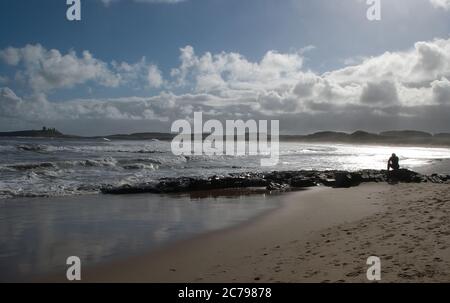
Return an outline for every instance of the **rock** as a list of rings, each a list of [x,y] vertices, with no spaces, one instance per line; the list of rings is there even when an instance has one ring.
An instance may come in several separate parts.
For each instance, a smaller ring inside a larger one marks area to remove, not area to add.
[[[101,192],[105,194],[111,194],[118,195],[127,194],[148,193],[158,193],[159,191],[155,188],[154,184],[144,183],[145,184],[131,185],[127,184],[114,187],[115,186],[105,186],[100,189]]]
[[[411,183],[417,183],[424,182],[425,178],[421,175],[415,172],[405,169],[398,169],[400,170],[396,170],[387,172],[387,179],[390,181],[400,182]]]
[[[91,191],[93,192],[101,190],[103,187],[103,186],[91,184],[83,184],[77,187],[78,192],[79,191]]]
[[[346,188],[357,186],[361,183],[370,182],[381,182],[388,181],[393,183],[398,182],[416,183],[423,182],[442,183],[450,180],[450,176],[446,175],[437,175],[425,176],[406,169],[391,171],[364,170],[359,172],[331,171],[322,172],[316,171],[291,171],[259,173],[233,173],[226,175],[215,175],[207,178],[201,177],[191,177],[163,178],[153,181],[134,184],[114,185],[101,186],[101,192],[107,194],[161,193],[191,192],[200,190],[205,191],[216,189],[235,188],[265,187],[270,191],[284,191],[290,188],[303,188],[315,186],[320,183],[326,186],[338,188]]]
[[[362,175],[363,174],[356,172],[350,173],[351,177],[352,186],[357,186],[361,184],[363,180]]]
[[[434,183],[440,184],[444,182],[440,176],[436,174],[435,174],[431,176],[430,176],[427,178],[429,182]]]
[[[333,187],[338,188],[348,188],[359,185],[361,181],[360,182],[360,178],[356,178],[350,173],[336,173],[335,176],[336,181]]]
[[[317,185],[317,184],[313,179],[305,177],[295,177],[290,180],[290,185],[293,187],[302,188],[309,187],[313,187]]]
[[[317,181],[317,182],[330,187],[334,186],[336,184],[336,180],[334,174],[335,173],[321,173],[316,175]]]
[[[289,187],[290,186],[286,184],[282,184],[271,182],[267,185],[266,189],[270,191],[283,191],[288,189]]]

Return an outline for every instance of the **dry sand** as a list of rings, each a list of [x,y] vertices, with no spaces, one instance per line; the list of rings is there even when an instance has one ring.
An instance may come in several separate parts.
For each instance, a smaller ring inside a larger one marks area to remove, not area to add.
[[[366,282],[367,258],[373,255],[381,258],[382,282],[450,282],[450,186],[446,184],[400,184],[393,186],[385,184],[371,184],[349,189],[339,189],[319,188],[302,192],[287,194],[282,207],[240,226],[198,237],[169,247],[157,252],[82,271],[83,282]],[[59,280],[58,276],[49,280]]]

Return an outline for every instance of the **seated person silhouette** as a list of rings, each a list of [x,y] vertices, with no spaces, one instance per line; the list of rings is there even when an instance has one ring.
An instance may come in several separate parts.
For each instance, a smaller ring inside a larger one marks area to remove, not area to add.
[[[387,169],[389,172],[391,168],[395,171],[395,170],[399,170],[400,166],[399,165],[399,159],[396,155],[395,153],[389,158],[388,162]]]

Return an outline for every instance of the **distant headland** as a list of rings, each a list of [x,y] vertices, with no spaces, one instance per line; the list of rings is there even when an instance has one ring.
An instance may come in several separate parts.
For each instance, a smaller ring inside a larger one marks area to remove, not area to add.
[[[0,132],[0,137],[20,137],[39,138],[54,138],[75,137],[77,136],[73,136],[65,135],[60,132],[54,128],[48,128],[44,126],[41,130],[28,130],[20,131],[4,132]]]
[[[427,145],[440,146],[450,146],[450,133],[442,133],[432,134],[427,132],[412,130],[395,130],[382,132],[377,134],[359,130],[352,133],[329,131],[318,132],[306,135],[280,135],[280,141],[297,142],[305,142],[318,143],[322,142],[337,143],[362,144],[381,144],[396,145],[394,144],[429,146]],[[154,132],[147,132],[127,134],[117,134],[102,136],[81,136],[65,134],[54,128],[49,128],[44,126],[41,130],[29,130],[6,132],[0,132],[0,137],[12,138],[16,137],[29,138],[50,138],[73,139],[97,139],[120,140],[152,140],[171,141],[177,134]],[[204,139],[210,134],[203,134]]]

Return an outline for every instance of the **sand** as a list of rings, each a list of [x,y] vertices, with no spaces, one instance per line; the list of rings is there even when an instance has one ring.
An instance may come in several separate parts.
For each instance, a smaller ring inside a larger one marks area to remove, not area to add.
[[[367,282],[366,273],[368,266],[365,262],[369,256],[378,256],[381,260],[381,282],[450,282],[450,186],[446,184],[400,184],[392,186],[385,184],[368,184],[349,189],[318,188],[286,195],[281,207],[239,226],[205,235],[173,245],[156,252],[84,270],[82,274],[82,282]],[[62,277],[50,277],[45,281],[60,281]]]

